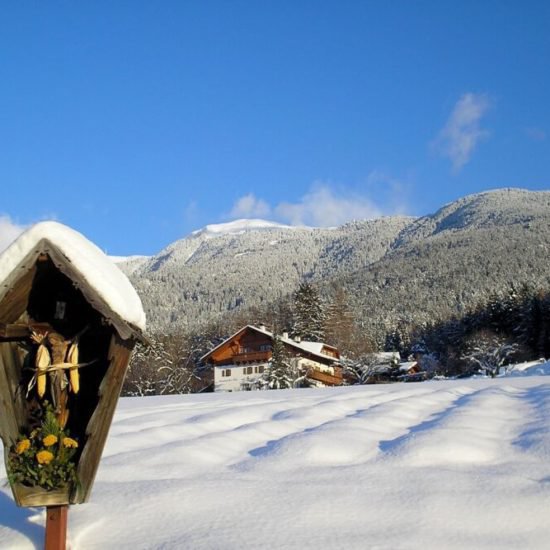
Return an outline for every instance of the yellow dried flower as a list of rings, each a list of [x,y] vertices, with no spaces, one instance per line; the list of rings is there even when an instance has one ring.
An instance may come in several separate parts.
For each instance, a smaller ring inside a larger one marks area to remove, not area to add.
[[[31,443],[29,439],[26,439],[19,441],[16,446],[16,453],[19,455],[23,453],[29,449],[31,445]]]
[[[71,448],[77,448],[78,446],[78,442],[75,440],[69,437],[65,437],[64,439],[63,437],[63,443],[64,447]]]
[[[48,464],[53,460],[54,456],[51,452],[46,450],[42,450],[36,454],[36,458],[40,465],[41,464]]]
[[[58,439],[58,437],[52,434],[50,434],[43,438],[43,444],[46,446],[51,446],[57,443]]]

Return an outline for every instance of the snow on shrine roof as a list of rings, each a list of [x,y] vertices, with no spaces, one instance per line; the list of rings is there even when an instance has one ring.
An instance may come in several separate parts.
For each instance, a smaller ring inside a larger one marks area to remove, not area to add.
[[[125,275],[98,247],[76,231],[58,222],[48,221],[35,224],[17,238],[0,256],[0,300],[9,288],[13,272],[20,267],[26,266],[31,261],[34,265],[35,257],[42,253],[49,254],[58,268],[68,276],[76,274],[81,281],[100,298],[103,303],[122,321],[141,331],[145,330],[146,318],[139,296]],[[67,264],[66,271],[63,264]],[[81,289],[86,296],[85,289]]]

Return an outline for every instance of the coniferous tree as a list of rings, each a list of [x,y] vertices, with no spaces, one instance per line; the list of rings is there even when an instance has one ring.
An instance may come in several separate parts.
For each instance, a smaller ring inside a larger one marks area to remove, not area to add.
[[[387,333],[384,348],[387,353],[392,351],[399,352],[402,357],[407,357],[410,351],[410,337],[406,322],[403,320],[399,320],[395,328]]]
[[[530,291],[525,296],[520,310],[518,323],[516,327],[515,332],[520,343],[526,346],[534,356],[540,356],[539,336],[543,327],[543,317],[541,307],[541,300],[537,293]]]
[[[292,388],[296,378],[296,374],[290,359],[285,350],[284,345],[279,336],[274,336],[271,359],[269,363],[268,368],[264,377],[264,385],[269,389],[279,389]]]
[[[325,341],[329,344],[335,346],[345,355],[349,355],[354,345],[355,328],[354,317],[349,306],[348,297],[346,292],[342,287],[338,287],[332,301],[328,307],[325,324]]]
[[[321,342],[325,339],[324,331],[325,313],[317,289],[307,282],[302,282],[295,295],[293,317],[293,326],[292,333],[294,337],[298,337],[306,341]]]

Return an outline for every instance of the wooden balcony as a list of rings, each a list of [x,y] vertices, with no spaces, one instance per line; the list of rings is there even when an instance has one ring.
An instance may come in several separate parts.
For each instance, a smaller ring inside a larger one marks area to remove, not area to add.
[[[307,372],[307,378],[317,381],[329,386],[338,386],[342,384],[342,373],[337,371],[334,375],[311,368]]]
[[[240,353],[233,356],[232,359],[233,364],[245,363],[256,362],[268,362],[271,358],[271,351],[257,351],[253,352]]]

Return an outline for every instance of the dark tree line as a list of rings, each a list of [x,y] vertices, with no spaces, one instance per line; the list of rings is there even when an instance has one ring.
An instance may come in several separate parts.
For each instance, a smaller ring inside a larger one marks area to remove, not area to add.
[[[460,374],[473,372],[479,369],[483,363],[483,369],[489,371],[489,363],[495,368],[513,362],[550,357],[550,292],[523,285],[519,288],[511,284],[505,291],[493,294],[485,301],[481,302],[461,316],[455,316],[443,321],[418,325],[401,323],[387,334],[385,349],[398,351],[404,356],[415,355],[420,356],[427,355],[437,358],[439,369],[443,374]],[[489,361],[491,354],[494,358]]]

